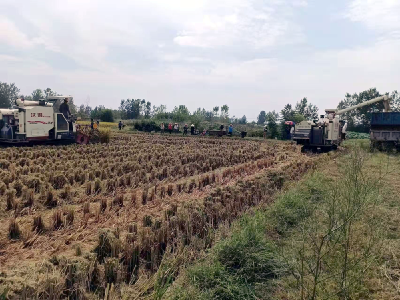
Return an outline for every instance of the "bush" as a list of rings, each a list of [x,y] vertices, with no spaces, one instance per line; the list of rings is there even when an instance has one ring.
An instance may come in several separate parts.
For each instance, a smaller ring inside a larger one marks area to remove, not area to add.
[[[263,137],[263,132],[265,132],[261,129],[262,130],[253,130],[247,131],[247,137]]]
[[[111,133],[109,129],[100,129],[99,131],[99,135],[100,143],[109,143],[110,139]]]
[[[269,217],[262,210],[254,215],[246,215],[234,229],[232,235],[228,238],[219,242],[211,252],[209,257],[203,261],[188,268],[186,275],[187,280],[182,288],[178,287],[173,293],[174,299],[256,299],[255,295],[258,289],[266,291],[268,287],[268,279],[276,277],[287,270],[277,258],[278,256],[275,246],[270,242],[265,234],[265,227]]]
[[[346,138],[349,139],[369,139],[370,137],[371,136],[367,133],[353,132],[349,131],[348,133],[347,131]]]
[[[253,293],[248,285],[237,281],[237,278],[231,276],[221,264],[216,261],[211,263],[206,262],[195,266],[188,270],[188,276],[191,282],[197,289],[197,291],[190,291],[190,289],[182,290],[176,298],[177,299],[238,299],[250,299]]]
[[[314,208],[312,204],[321,200],[326,193],[327,181],[322,177],[320,173],[314,173],[304,182],[304,186],[301,186],[297,189],[292,189],[288,191],[276,200],[271,212],[271,216],[275,223],[276,231],[281,234],[287,231],[290,227],[294,227],[307,217],[310,216]]]
[[[234,232],[230,239],[224,240],[216,247],[216,256],[219,262],[232,274],[245,279],[247,283],[255,283],[270,278],[275,277],[280,273],[279,269],[281,269],[279,262],[273,257],[276,257],[276,250],[272,243],[267,240],[265,236],[265,229],[263,225],[266,221],[262,214],[258,214],[255,216],[245,216],[241,221],[240,229]]]
[[[114,122],[114,118],[112,110],[108,109],[105,109],[101,111],[100,116],[100,120],[103,122]]]
[[[139,120],[134,123],[134,129],[138,130],[139,131],[151,132],[152,131],[160,131],[160,124],[158,124],[154,121],[150,120]],[[167,127],[167,124],[165,124],[165,127]]]

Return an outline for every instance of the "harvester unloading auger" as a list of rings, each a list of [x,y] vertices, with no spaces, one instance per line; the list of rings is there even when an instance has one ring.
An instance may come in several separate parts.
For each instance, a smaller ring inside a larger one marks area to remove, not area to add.
[[[298,145],[303,145],[303,150],[309,149],[315,151],[321,151],[323,152],[335,149],[341,144],[342,140],[341,136],[342,130],[340,115],[352,110],[356,109],[382,101],[383,101],[385,113],[390,112],[390,96],[385,95],[359,104],[354,106],[339,110],[339,109],[325,109],[325,115],[321,116],[320,120],[308,121],[303,121],[296,125],[293,140],[297,142]]]
[[[80,125],[76,124],[76,118],[72,115],[67,119],[62,113],[54,112],[53,105],[55,101],[67,98],[72,100],[72,96],[50,96],[38,101],[29,101],[21,99],[17,99],[14,106],[10,109],[0,109],[0,144],[17,145],[40,143],[50,144],[63,143],[73,143],[86,144],[90,142],[97,142],[99,139],[99,132],[97,128],[91,128],[91,126]]]

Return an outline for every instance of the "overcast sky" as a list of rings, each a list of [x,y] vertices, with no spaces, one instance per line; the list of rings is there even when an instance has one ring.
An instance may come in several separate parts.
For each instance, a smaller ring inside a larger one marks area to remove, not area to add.
[[[230,108],[230,115],[240,117],[245,114],[249,120],[255,120],[260,110],[279,110],[287,103],[294,104],[304,96],[321,109],[336,107],[347,92],[352,93],[375,87],[382,93],[400,89],[400,0],[167,0],[36,0],[0,0],[0,81],[15,82],[23,94],[30,94],[33,89],[49,87],[60,93],[73,95],[76,103],[81,104],[90,99],[90,106],[103,105],[117,109],[122,98],[143,98],[155,105],[166,104],[169,111],[178,104],[185,104],[192,111],[199,107],[210,108],[227,104]]]

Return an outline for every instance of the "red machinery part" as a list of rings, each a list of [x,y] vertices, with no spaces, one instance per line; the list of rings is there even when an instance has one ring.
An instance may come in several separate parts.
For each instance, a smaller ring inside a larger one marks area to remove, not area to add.
[[[79,144],[88,144],[89,142],[89,137],[86,135],[79,133],[78,133],[76,137],[76,142]]]

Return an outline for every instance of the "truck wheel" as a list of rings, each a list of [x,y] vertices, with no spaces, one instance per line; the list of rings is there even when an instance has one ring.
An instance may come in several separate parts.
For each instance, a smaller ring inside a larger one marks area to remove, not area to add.
[[[303,145],[301,149],[301,153],[306,153],[310,151],[310,147],[305,145]]]
[[[393,152],[393,151],[395,147],[393,146],[395,146],[393,142],[384,142],[382,146],[383,146],[382,149],[383,147],[383,151],[388,152]]]
[[[371,150],[376,151],[381,151],[383,150],[382,143],[383,142],[375,141],[373,142],[371,142]]]

